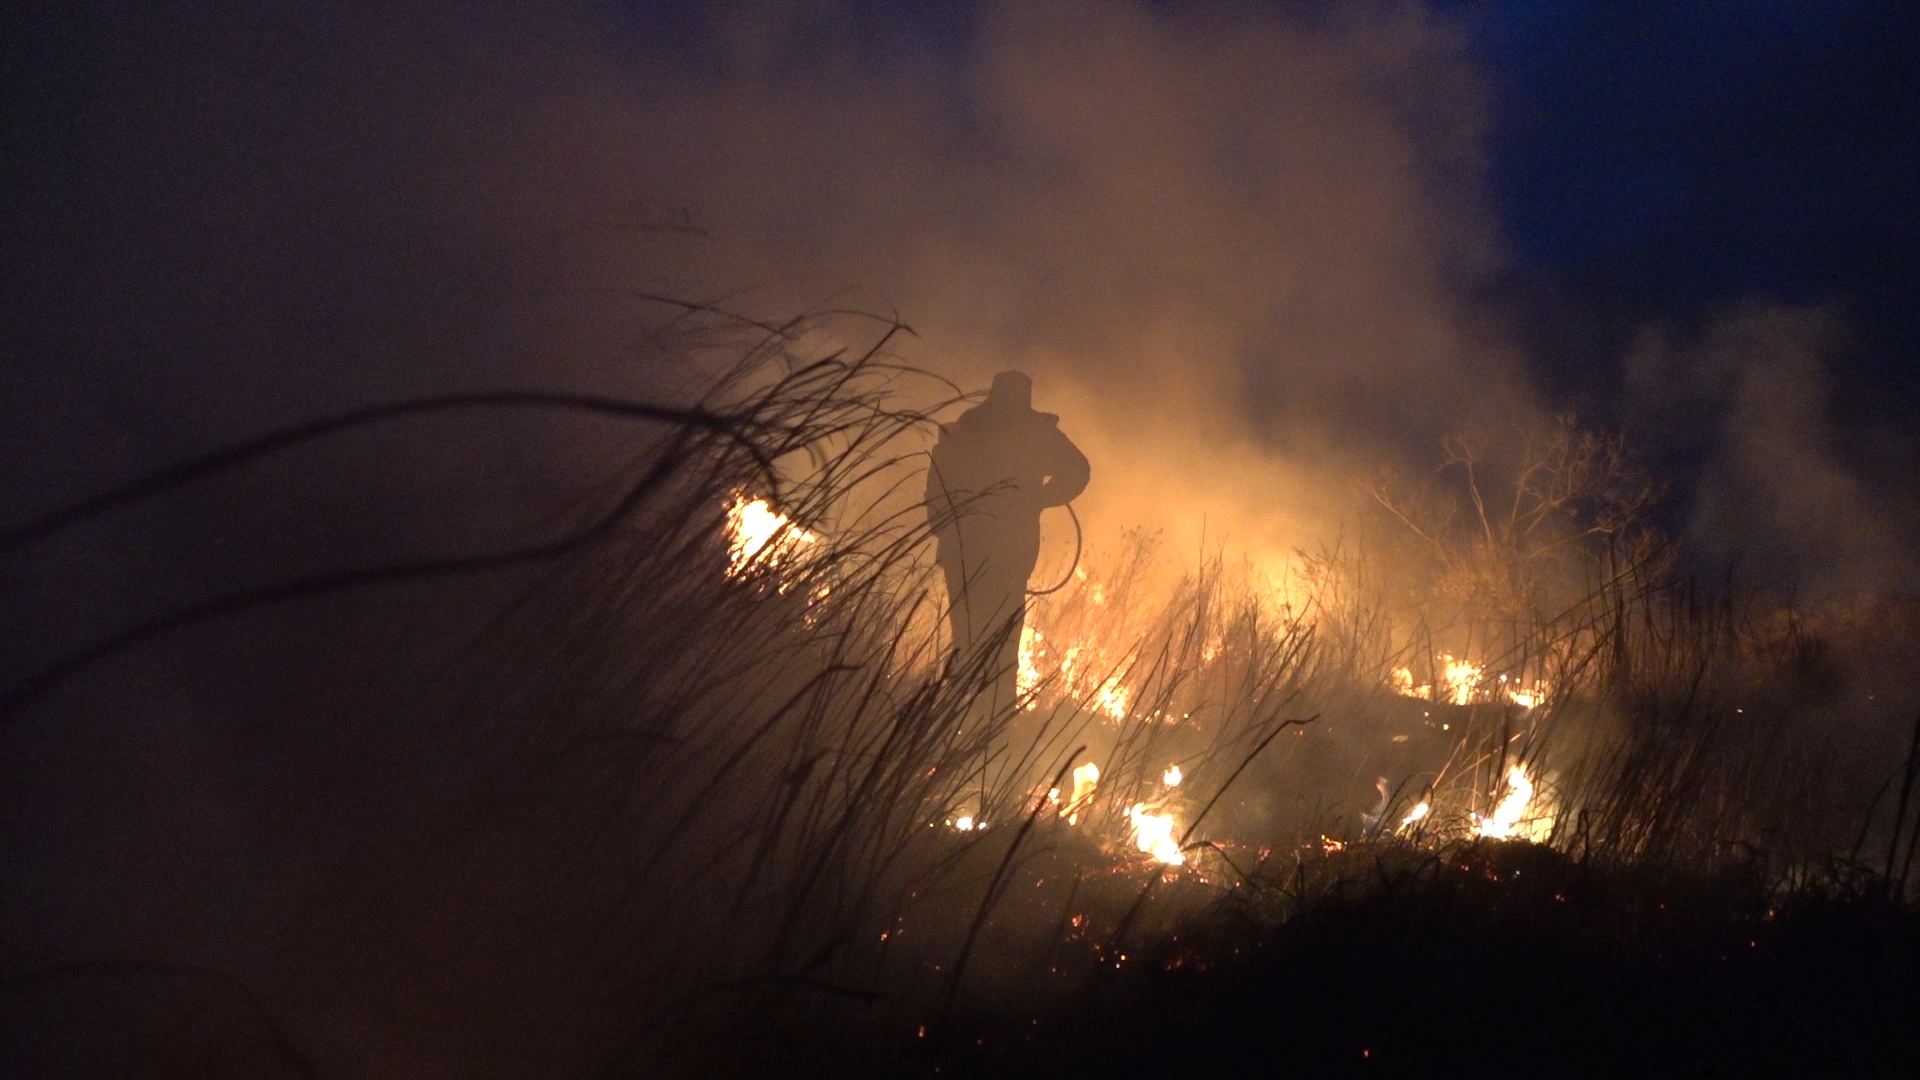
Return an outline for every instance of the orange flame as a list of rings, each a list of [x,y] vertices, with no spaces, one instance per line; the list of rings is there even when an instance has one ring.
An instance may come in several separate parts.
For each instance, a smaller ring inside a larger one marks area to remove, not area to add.
[[[1069,801],[1065,808],[1065,816],[1070,824],[1077,824],[1079,813],[1089,807],[1100,776],[1100,770],[1094,762],[1089,761],[1073,769],[1072,773],[1073,787]]]
[[[788,516],[775,511],[765,498],[748,499],[743,493],[736,492],[727,509],[730,561],[729,576],[739,576],[757,563],[772,565],[792,561],[801,549],[818,542],[818,535],[793,523]]]
[[[1177,822],[1171,813],[1159,814],[1150,813],[1146,804],[1138,802],[1128,809],[1135,847],[1162,863],[1173,866],[1183,865],[1187,858],[1174,837]]]

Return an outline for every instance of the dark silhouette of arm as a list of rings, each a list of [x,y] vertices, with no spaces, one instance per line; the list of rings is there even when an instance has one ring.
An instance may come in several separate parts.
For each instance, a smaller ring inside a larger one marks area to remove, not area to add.
[[[1048,477],[1040,494],[1042,507],[1065,505],[1083,492],[1090,480],[1090,462],[1066,435],[1056,429],[1051,430],[1052,437],[1045,471]]]

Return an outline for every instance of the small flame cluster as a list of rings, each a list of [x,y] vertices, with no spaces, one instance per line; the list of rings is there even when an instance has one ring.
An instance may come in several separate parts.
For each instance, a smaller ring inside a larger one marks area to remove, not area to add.
[[[1504,795],[1488,816],[1472,815],[1474,836],[1491,839],[1525,839],[1535,841],[1545,840],[1554,825],[1552,815],[1536,813],[1529,817],[1537,786],[1524,765],[1516,763],[1508,770]]]
[[[1165,865],[1180,866],[1185,864],[1186,857],[1174,835],[1178,823],[1172,813],[1154,813],[1148,803],[1135,803],[1128,811],[1128,820],[1133,832],[1133,841],[1137,849]],[[1170,790],[1179,786],[1185,777],[1177,762],[1164,771],[1161,778],[1162,785]]]
[[[1077,824],[1081,813],[1089,808],[1100,777],[1100,771],[1096,763],[1089,761],[1073,769],[1072,774],[1073,787],[1070,799],[1062,814],[1070,824]]]
[[[1140,851],[1167,865],[1180,866],[1186,862],[1186,857],[1174,835],[1177,824],[1173,814],[1152,814],[1146,803],[1136,803],[1126,812],[1133,832],[1133,842]]]
[[[1104,678],[1091,674],[1093,657],[1098,654],[1084,643],[1074,643],[1057,652],[1036,628],[1029,626],[1022,627],[1016,681],[1017,690],[1025,699],[1028,710],[1038,707],[1035,692],[1045,679],[1041,664],[1043,658],[1059,657],[1052,672],[1061,691],[1071,696],[1084,697],[1093,710],[1116,722],[1124,721],[1129,714],[1133,691],[1123,684],[1117,674],[1110,674]]]
[[[1179,826],[1176,816],[1164,808],[1165,795],[1156,803],[1136,802],[1125,812],[1131,841],[1136,849],[1167,866],[1177,867],[1185,864],[1187,859],[1176,836]],[[1059,815],[1070,825],[1077,825],[1083,813],[1090,808],[1100,779],[1100,771],[1096,763],[1089,761],[1074,768],[1071,773],[1073,786],[1065,804],[1061,805],[1061,793],[1058,787],[1049,790],[1047,800],[1057,807]],[[1161,775],[1161,783],[1169,792],[1183,783],[1184,775],[1179,765],[1174,763]]]
[[[726,509],[729,551],[729,576],[740,577],[756,566],[778,566],[791,563],[808,547],[819,543],[818,535],[792,522],[788,516],[777,511],[763,498],[748,498],[743,492],[736,492]]]
[[[1436,656],[1435,672],[1436,681],[1432,683],[1416,683],[1411,667],[1398,667],[1391,672],[1390,685],[1399,695],[1461,706],[1488,703],[1502,698],[1525,709],[1537,708],[1546,701],[1551,689],[1545,682],[1524,683],[1504,674],[1490,679],[1484,667],[1443,652]]]

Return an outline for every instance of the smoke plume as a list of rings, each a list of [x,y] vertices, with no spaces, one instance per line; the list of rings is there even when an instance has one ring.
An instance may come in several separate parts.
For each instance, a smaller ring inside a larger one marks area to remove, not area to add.
[[[721,74],[705,81],[679,69],[646,85],[631,116],[635,185],[712,230],[693,254],[701,280],[757,283],[766,303],[857,303],[899,312],[920,334],[910,358],[973,388],[999,367],[1021,367],[1036,377],[1038,407],[1056,412],[1097,463],[1085,504],[1098,531],[1128,524],[1163,530],[1188,551],[1202,528],[1268,555],[1309,542],[1345,512],[1355,480],[1380,461],[1428,461],[1443,432],[1531,409],[1512,353],[1476,336],[1463,297],[1479,275],[1498,263],[1500,246],[1481,191],[1485,99],[1457,29],[1411,5],[1307,19],[1229,7],[1168,16],[1131,3],[983,5],[965,39],[885,65],[862,64],[857,41],[799,10],[714,27],[699,61]]]
[[[1897,443],[1885,433],[1849,429],[1836,417],[1829,390],[1828,365],[1848,347],[1843,318],[1834,310],[1753,303],[1717,318],[1691,340],[1659,326],[1644,331],[1626,361],[1629,410],[1652,452],[1697,462],[1680,494],[1692,505],[1687,531],[1698,558],[1735,569],[1744,584],[1766,587],[1775,597],[1819,601],[1878,592],[1912,590],[1913,505],[1895,479],[1905,471]]]

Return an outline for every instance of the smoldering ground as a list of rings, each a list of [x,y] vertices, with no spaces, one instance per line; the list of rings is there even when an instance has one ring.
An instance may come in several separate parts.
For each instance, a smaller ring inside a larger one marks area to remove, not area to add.
[[[1503,259],[1482,176],[1489,105],[1462,28],[1415,5],[1280,15],[1229,6],[1173,14],[1122,3],[967,7],[932,41],[872,34],[857,7],[749,4],[708,18],[487,8],[355,16],[240,4],[173,16],[103,10],[31,12],[11,39],[5,406],[8,521],[23,521],[214,446],[375,402],[506,386],[581,391],[685,405],[758,328],[660,301],[710,302],[769,324],[828,307],[896,314],[916,332],[891,341],[898,358],[971,388],[997,368],[1021,367],[1096,464],[1082,515],[1096,549],[1130,525],[1163,531],[1170,552],[1224,545],[1279,578],[1298,550],[1359,530],[1381,463],[1424,474],[1445,434],[1491,430],[1500,448],[1550,426],[1520,357],[1473,308],[1471,284]],[[571,996],[595,905],[617,890],[621,837],[555,846],[578,774],[513,787],[516,739],[477,724],[487,692],[590,713],[549,686],[488,681],[516,668],[476,645],[551,580],[513,571],[277,604],[163,636],[81,672],[9,719],[4,736],[9,970],[47,972],[78,961],[154,962],[133,979],[168,991],[149,1000],[37,983],[13,1012],[59,1040],[176,1025],[177,984],[214,972],[215,1031],[281,1032],[324,1072],[564,1074],[619,1048],[622,1009],[651,989]],[[213,596],[341,569],[500,550],[564,534],[667,438],[668,427],[608,419],[466,411],[307,445],[8,551],[7,677],[21,681],[96,641]],[[1841,516],[1876,514],[1870,565],[1898,566],[1904,527],[1831,457],[1777,470],[1759,447],[1796,444],[1731,422],[1706,483],[1808,482],[1767,503],[1786,555],[1828,542],[1792,491]],[[1734,348],[1712,366],[1741,409],[1764,410],[1773,354]],[[813,325],[808,355],[869,345],[884,324],[851,315]],[[631,908],[636,926],[670,936],[685,909],[662,902]],[[1049,521],[1052,558],[1068,537]]]

